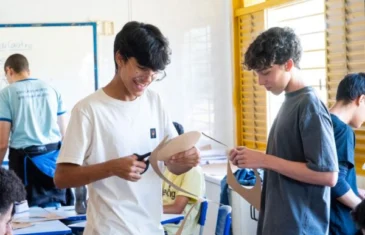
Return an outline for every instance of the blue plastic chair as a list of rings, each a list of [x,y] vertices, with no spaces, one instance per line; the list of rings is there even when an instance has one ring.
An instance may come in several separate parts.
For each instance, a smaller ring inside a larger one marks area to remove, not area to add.
[[[215,235],[229,235],[232,221],[231,214],[232,210],[231,206],[225,205],[221,206],[220,206],[218,213],[217,222],[216,228]]]
[[[199,234],[202,235],[203,233],[204,228],[206,220],[207,213],[208,207],[208,203],[207,201],[203,201],[200,206],[200,216],[198,222],[198,223],[200,226],[200,230]]]

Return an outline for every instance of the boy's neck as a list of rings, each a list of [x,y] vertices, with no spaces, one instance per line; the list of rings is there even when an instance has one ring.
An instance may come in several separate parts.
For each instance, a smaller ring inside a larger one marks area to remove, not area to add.
[[[137,97],[130,94],[128,90],[123,83],[121,79],[116,74],[113,79],[103,88],[103,91],[109,96],[115,99],[117,99],[123,101],[132,101],[136,99]]]
[[[341,102],[337,102],[329,109],[330,113],[336,115],[340,120],[346,124],[350,124],[351,120],[356,109],[352,103],[346,105]]]
[[[16,74],[11,78],[12,82],[10,83],[12,83],[23,80],[28,79],[30,75],[28,72],[23,72]]]
[[[288,84],[285,89],[285,92],[288,93],[296,91],[301,89],[305,87],[306,87],[306,85],[302,78],[301,79],[300,70],[296,68],[293,68],[291,72],[291,77]]]

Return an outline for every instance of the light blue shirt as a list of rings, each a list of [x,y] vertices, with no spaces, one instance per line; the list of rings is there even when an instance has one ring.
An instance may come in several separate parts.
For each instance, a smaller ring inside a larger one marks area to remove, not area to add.
[[[57,91],[43,81],[37,79],[30,78],[13,83],[0,91],[0,121],[7,121],[11,123],[11,130],[10,147],[18,149],[36,145],[42,145],[59,142],[61,138],[59,127],[57,123],[57,116],[65,113],[61,96]]]

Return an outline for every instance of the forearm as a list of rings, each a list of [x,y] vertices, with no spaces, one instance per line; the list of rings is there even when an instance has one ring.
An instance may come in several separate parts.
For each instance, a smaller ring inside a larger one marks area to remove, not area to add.
[[[0,167],[2,164],[4,159],[8,148],[1,148],[0,151]]]
[[[168,205],[164,205],[163,208],[163,212],[167,214],[181,214],[183,213],[185,208],[189,201],[189,200],[186,196],[178,195],[173,203],[173,204]]]
[[[270,155],[266,155],[264,162],[264,168],[272,170],[288,177],[302,182],[311,184],[328,186],[332,187],[336,185],[338,174],[337,172],[320,172],[309,169],[305,163],[299,162],[290,161]]]
[[[166,214],[182,214],[184,210],[175,206],[174,204],[170,205],[164,205],[163,208],[163,213]]]
[[[346,206],[352,209],[356,209],[355,208],[361,201],[361,199],[356,195],[355,194],[351,188],[349,191],[340,197],[336,198],[337,200]]]
[[[106,162],[88,166],[81,166],[73,164],[63,163],[58,164],[57,167],[54,180],[57,187],[60,188],[65,188],[78,187],[89,184],[93,182],[107,178],[113,176],[112,165],[110,161]]]

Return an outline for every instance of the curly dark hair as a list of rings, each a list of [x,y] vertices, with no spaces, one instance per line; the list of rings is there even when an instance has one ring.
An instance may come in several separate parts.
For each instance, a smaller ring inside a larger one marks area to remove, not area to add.
[[[249,70],[261,71],[266,69],[270,67],[274,64],[281,65],[285,64],[289,59],[293,60],[295,67],[300,68],[299,64],[302,54],[302,48],[299,37],[295,34],[293,29],[286,27],[283,28],[279,27],[274,27],[267,30],[262,33],[251,43],[245,54],[244,67]]]
[[[365,200],[363,200],[360,204],[356,206],[356,208],[352,211],[351,212],[352,217],[354,221],[359,229],[365,229]]]
[[[25,188],[22,182],[14,172],[14,171],[5,169],[0,167],[0,214],[2,214],[6,212],[10,207],[13,203],[22,201],[26,199],[26,193]]]

